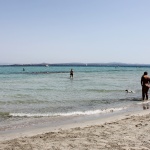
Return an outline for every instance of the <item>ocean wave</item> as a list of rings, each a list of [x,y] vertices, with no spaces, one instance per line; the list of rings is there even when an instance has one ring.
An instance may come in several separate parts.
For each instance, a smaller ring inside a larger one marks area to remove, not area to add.
[[[124,92],[124,90],[113,90],[99,89],[88,89],[85,91],[94,92],[106,93],[113,92]]]
[[[126,98],[120,99],[116,99],[116,101],[141,101],[141,98],[137,97],[128,97]]]
[[[0,74],[4,74],[8,75],[15,74],[24,74],[29,75],[32,74],[30,75],[44,74],[53,74],[66,73],[70,73],[67,71],[38,71],[36,72],[1,72]]]
[[[53,71],[51,72],[47,71],[44,71],[40,72],[27,72],[22,74],[51,74],[54,73],[52,74],[63,73],[70,73],[66,71]]]
[[[9,117],[10,115],[10,113],[8,112],[0,112],[0,117]]]
[[[5,104],[10,105],[13,104],[11,105],[22,104],[38,104],[49,103],[49,101],[45,100],[15,100],[13,101],[0,101],[0,104],[4,105]]]
[[[16,117],[48,117],[63,116],[70,116],[85,115],[90,115],[99,114],[110,113],[120,111],[126,109],[126,107],[121,107],[123,108],[111,108],[102,110],[98,110],[84,111],[69,112],[67,113],[53,113],[55,114],[51,113],[44,113],[46,114],[38,113],[34,114],[30,113],[10,113],[9,116]]]

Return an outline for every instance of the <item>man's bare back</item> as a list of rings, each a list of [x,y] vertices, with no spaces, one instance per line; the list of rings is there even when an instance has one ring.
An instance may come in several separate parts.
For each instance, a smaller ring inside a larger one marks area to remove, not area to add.
[[[150,77],[147,75],[143,75],[141,79],[141,85],[144,86],[150,87],[149,82],[150,84]]]

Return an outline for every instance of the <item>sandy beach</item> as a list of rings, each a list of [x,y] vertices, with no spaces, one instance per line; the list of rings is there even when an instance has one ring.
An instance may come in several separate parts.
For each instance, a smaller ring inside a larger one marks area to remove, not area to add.
[[[113,116],[113,117],[101,120],[97,120],[80,124],[81,123],[67,126],[63,126],[56,130],[49,129],[37,130],[33,132],[28,132],[16,138],[14,133],[14,139],[12,135],[10,140],[5,137],[3,140],[1,136],[0,150],[72,150],[70,149],[79,150],[118,150],[150,150],[150,110],[148,109],[134,113],[130,113],[117,116]]]

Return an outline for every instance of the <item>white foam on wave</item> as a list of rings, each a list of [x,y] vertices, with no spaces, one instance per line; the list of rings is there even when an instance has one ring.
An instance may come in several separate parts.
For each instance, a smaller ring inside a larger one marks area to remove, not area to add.
[[[145,104],[150,103],[150,99],[146,100],[148,101],[143,101],[136,104]]]
[[[69,116],[84,115],[90,115],[99,114],[106,113],[110,113],[123,110],[127,108],[125,107],[121,107],[123,108],[112,108],[101,110],[85,111],[84,112],[80,111],[75,112],[63,113],[56,113],[52,114],[52,113],[43,114],[39,113],[35,114],[27,113],[12,113],[8,114],[11,116],[18,117],[45,117],[60,116]]]

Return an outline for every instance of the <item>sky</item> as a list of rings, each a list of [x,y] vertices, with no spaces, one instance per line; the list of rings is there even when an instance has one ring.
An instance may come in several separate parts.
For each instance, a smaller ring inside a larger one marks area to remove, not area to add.
[[[107,63],[114,62],[146,64],[150,64],[150,0],[0,0],[0,63],[18,63],[22,64],[39,63],[71,63],[75,62],[86,63]]]

